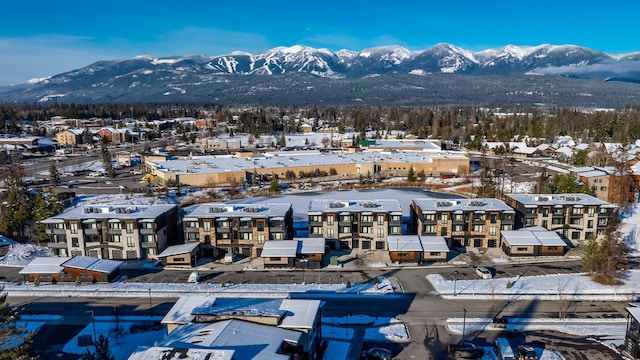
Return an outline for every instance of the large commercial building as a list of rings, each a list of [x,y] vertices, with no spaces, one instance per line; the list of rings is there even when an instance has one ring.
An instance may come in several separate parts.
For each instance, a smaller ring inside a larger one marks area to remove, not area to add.
[[[88,256],[105,259],[156,259],[158,254],[168,246],[170,240],[177,239],[177,207],[173,205],[156,204],[152,205],[83,205],[68,209],[59,214],[41,221],[46,227],[46,233],[50,236],[47,245],[57,256]]]
[[[515,211],[502,201],[497,199],[489,198],[448,200],[442,199],[423,198],[414,200],[411,205],[410,222],[412,227],[418,235],[442,236],[451,240],[451,246],[463,246],[483,249],[499,247],[500,231],[513,229],[515,221]]]
[[[516,210],[518,227],[525,227],[540,226],[546,229],[555,231],[574,242],[579,242],[594,236],[604,235],[611,220],[616,214],[618,208],[614,205],[586,194],[505,194],[505,202]]]
[[[402,211],[398,200],[323,200],[312,200],[309,206],[308,214],[309,220],[309,237],[325,237],[329,243],[332,239],[339,241],[340,248],[347,248],[357,250],[388,250],[387,243],[387,235],[402,235]]]
[[[191,206],[183,209],[182,222],[185,242],[200,242],[205,250],[210,249],[215,257],[223,253],[236,254],[254,258],[260,257],[265,242],[271,240],[288,240],[294,237],[293,220],[293,209],[291,203],[237,204],[215,203],[207,203]]]
[[[395,176],[405,176],[411,167],[416,174],[423,171],[427,175],[437,176],[443,174],[465,175],[469,171],[469,158],[462,152],[443,152],[433,153],[412,151],[408,152],[383,152],[377,151],[349,153],[322,153],[318,151],[306,151],[302,152],[288,151],[259,154],[255,153],[246,153],[244,158],[242,154],[215,156],[198,156],[179,158],[162,158],[146,157],[145,164],[150,172],[156,176],[158,180],[166,184],[179,182],[191,186],[223,186],[231,184],[242,184],[257,176],[276,176],[282,179],[293,176],[297,178],[305,174],[323,173],[338,175],[355,175],[371,176],[380,172]]]

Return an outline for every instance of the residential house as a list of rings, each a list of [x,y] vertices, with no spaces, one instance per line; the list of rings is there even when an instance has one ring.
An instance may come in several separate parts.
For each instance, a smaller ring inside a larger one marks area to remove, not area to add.
[[[219,256],[226,253],[254,258],[260,257],[265,242],[272,240],[287,240],[292,239],[294,234],[293,223],[293,210],[291,203],[242,204],[207,203],[190,206],[183,209],[182,224],[185,243],[194,242],[202,243],[204,255]]]
[[[308,211],[309,223],[309,237],[320,237],[336,241],[336,247],[357,250],[387,250],[387,235],[402,235],[402,211],[399,203],[396,199],[374,200],[339,200],[317,199],[310,202]]]
[[[113,281],[120,276],[121,261],[109,260],[83,256],[75,256],[73,257],[38,257],[33,260],[18,273],[23,276],[25,281],[69,282],[109,282]]]
[[[634,306],[626,308],[628,314],[627,317],[627,324],[625,336],[624,347],[624,351],[629,358],[634,359],[640,359],[640,307]]]
[[[500,231],[513,229],[515,222],[515,211],[501,200],[491,198],[463,199],[450,200],[429,198],[419,198],[412,201],[410,215],[411,228],[419,235],[443,236],[450,240],[450,246],[462,246],[482,249],[497,248],[499,244]]]
[[[576,243],[586,240],[594,236],[604,235],[608,225],[617,212],[616,206],[587,194],[505,194],[505,202],[515,209],[517,214],[517,227],[525,227],[540,226],[546,229],[555,231]]]
[[[158,258],[164,266],[183,267],[188,267],[188,268],[196,266],[201,253],[200,244],[199,242],[189,242],[189,243],[177,245],[173,245],[168,247],[158,255]]]
[[[169,240],[178,238],[177,223],[177,207],[173,205],[156,204],[152,205],[129,205],[125,204],[115,205],[94,205],[86,204],[65,210],[59,214],[40,221],[45,225],[49,240],[46,245],[58,256],[75,256],[82,255],[105,259],[157,259],[157,255],[169,245]]]

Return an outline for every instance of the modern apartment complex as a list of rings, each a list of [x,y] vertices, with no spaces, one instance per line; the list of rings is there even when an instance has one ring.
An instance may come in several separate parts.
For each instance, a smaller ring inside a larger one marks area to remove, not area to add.
[[[446,200],[448,199],[420,198],[422,199],[414,199],[410,207],[410,224],[418,235],[442,236],[451,239],[451,246],[466,246],[483,249],[499,247],[500,231],[513,229],[515,222],[515,211],[501,200],[490,198]]]
[[[334,200],[320,199],[310,201],[308,213],[309,221],[309,237],[322,237],[339,241],[339,247],[357,250],[388,250],[387,243],[387,235],[402,235],[402,211],[398,200]]]
[[[105,259],[155,259],[157,255],[169,245],[169,241],[177,238],[177,207],[173,205],[156,204],[152,205],[124,205],[83,205],[65,210],[59,214],[40,221],[47,226],[46,231],[49,236],[49,241],[47,245],[57,256],[88,256]]]
[[[578,242],[588,239],[592,236],[604,235],[611,220],[616,214],[618,208],[614,205],[589,195],[581,194],[505,194],[505,201],[516,210],[518,227],[540,226],[549,230],[555,231],[574,242]]]
[[[220,252],[225,253],[239,254],[253,258],[260,257],[265,241],[274,240],[288,240],[294,237],[293,220],[293,210],[291,203],[242,204],[207,203],[185,207],[182,222],[185,242],[200,242],[205,250],[210,249],[216,257]]]

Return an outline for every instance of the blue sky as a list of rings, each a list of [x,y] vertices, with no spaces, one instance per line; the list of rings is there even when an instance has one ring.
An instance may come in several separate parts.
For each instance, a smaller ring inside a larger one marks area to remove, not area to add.
[[[473,50],[479,50],[507,45],[574,44],[612,53],[640,52],[640,28],[637,24],[640,2],[627,0],[593,1],[561,1],[539,0],[535,2],[509,1],[376,1],[257,1],[191,0],[173,1],[111,0],[98,2],[73,0],[61,1],[40,0],[26,1],[10,1],[3,5],[3,20],[0,26],[0,85],[24,82],[29,79],[48,76],[82,67],[99,60],[132,57],[138,55],[166,56],[199,54],[220,55],[236,50],[258,52],[279,46],[305,45],[333,50],[346,49],[355,50],[384,45],[401,45],[413,50],[422,50],[440,42],[446,42]]]

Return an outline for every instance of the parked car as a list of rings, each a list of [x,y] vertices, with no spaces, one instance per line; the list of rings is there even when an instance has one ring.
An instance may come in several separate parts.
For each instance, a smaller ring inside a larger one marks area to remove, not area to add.
[[[448,352],[448,359],[454,360],[471,359],[478,359],[482,358],[483,354],[483,350],[477,348],[472,342],[464,341],[457,344],[453,344],[449,345]]]
[[[483,279],[490,279],[493,277],[493,273],[488,268],[484,267],[477,267],[476,270],[476,275]]]
[[[516,358],[512,347],[509,342],[506,338],[499,337],[495,340],[494,344],[494,348],[497,358],[501,360],[515,360]]]
[[[129,171],[130,174],[135,175],[141,175],[144,173],[141,170],[133,169]]]
[[[201,275],[199,272],[200,271],[193,271],[189,276],[187,280],[188,283],[197,283],[200,281]]]
[[[535,351],[532,346],[526,345],[518,345],[516,351],[518,360],[538,360],[538,357]]]

